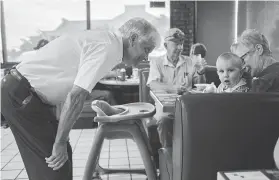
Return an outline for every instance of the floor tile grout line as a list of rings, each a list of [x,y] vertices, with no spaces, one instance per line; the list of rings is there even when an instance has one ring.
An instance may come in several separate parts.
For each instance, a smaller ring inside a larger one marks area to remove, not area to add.
[[[127,155],[129,167],[130,171],[131,170],[131,166],[130,162],[129,153],[128,146],[127,139],[125,139],[126,147]],[[132,175],[130,172],[130,179],[132,180]]]
[[[1,170],[1,171],[12,161],[15,157],[16,156],[20,153],[19,152],[17,153],[5,164],[6,165],[2,167]],[[22,160],[21,160],[22,162],[24,161]]]
[[[110,149],[111,145],[110,147],[111,143],[111,140],[109,140],[108,154],[108,168],[110,168]],[[108,173],[107,175],[107,180],[109,180],[109,176],[110,177]]]
[[[25,168],[24,168],[19,172],[19,174],[16,176],[15,180],[19,177],[20,174],[24,171]],[[28,176],[28,175],[27,175]],[[29,178],[29,177],[28,177]]]
[[[80,131],[80,132],[79,136],[76,142],[72,151],[74,152],[76,148],[77,145],[82,133],[83,129]]]
[[[11,143],[1,150],[1,154],[3,150],[4,151],[6,148],[7,150],[7,146],[8,147],[14,142],[11,142]]]

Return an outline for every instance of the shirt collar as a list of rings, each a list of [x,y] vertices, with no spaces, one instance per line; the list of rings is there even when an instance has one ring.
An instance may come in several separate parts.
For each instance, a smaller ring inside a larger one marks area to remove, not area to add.
[[[222,88],[222,90],[228,92],[232,92],[238,88],[239,87],[247,84],[245,79],[244,78],[240,78],[242,79],[238,82],[239,83],[234,86],[235,87],[229,88],[224,90],[225,86],[224,84],[221,84]]]
[[[166,66],[170,66],[171,67],[177,68],[184,64],[186,62],[184,58],[183,59],[181,55],[180,54],[179,59],[177,63],[176,67],[174,67],[174,66],[167,58],[167,54],[165,54],[164,57],[163,65]]]

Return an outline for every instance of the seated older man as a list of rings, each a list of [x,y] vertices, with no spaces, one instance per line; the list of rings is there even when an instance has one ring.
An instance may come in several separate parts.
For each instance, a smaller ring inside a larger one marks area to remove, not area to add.
[[[164,55],[151,60],[150,65],[150,71],[148,80],[146,85],[150,86],[151,90],[164,90],[168,92],[176,93],[180,93],[191,89],[194,82],[195,83],[200,83],[205,82],[205,78],[203,74],[203,69],[206,63],[204,59],[196,63],[193,62],[191,58],[187,56],[181,55],[183,48],[184,33],[180,29],[172,28],[166,33],[164,46],[165,46],[167,53]],[[172,147],[173,127],[174,113],[163,113],[158,108],[154,117],[158,122],[158,132],[161,144],[163,148]]]
[[[232,45],[231,51],[236,54],[244,60],[246,66],[248,71],[251,75],[253,77],[251,85],[251,92],[279,92],[279,62],[274,59],[271,52],[268,41],[265,36],[258,31],[253,29],[248,29],[243,32],[238,42]]]

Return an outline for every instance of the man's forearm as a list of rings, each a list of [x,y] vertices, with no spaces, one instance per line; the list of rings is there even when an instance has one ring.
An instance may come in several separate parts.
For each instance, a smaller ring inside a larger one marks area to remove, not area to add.
[[[62,110],[59,122],[55,143],[62,143],[67,142],[70,130],[71,130],[74,124],[81,112],[86,98],[88,94],[89,93],[84,90],[84,92],[77,91],[73,89],[70,93],[69,93],[67,97],[64,105]]]

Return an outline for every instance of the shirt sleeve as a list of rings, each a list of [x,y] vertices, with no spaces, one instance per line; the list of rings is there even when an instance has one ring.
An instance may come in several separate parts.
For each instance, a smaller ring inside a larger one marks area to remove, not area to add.
[[[158,59],[154,59],[150,61],[150,70],[148,79],[147,84],[148,87],[152,81],[160,81],[161,77],[159,70],[159,67],[157,63],[156,64],[157,60]]]
[[[275,78],[271,78],[259,77],[261,78],[254,79],[252,80],[251,91],[254,92],[267,92],[270,87],[272,86],[274,79]]]
[[[81,56],[80,63],[77,75],[75,79],[74,84],[88,91],[90,93],[98,81],[108,73],[113,67],[116,63],[110,62],[108,55],[109,51],[108,44],[104,43],[100,44],[90,43],[85,42],[85,43],[82,50]]]

